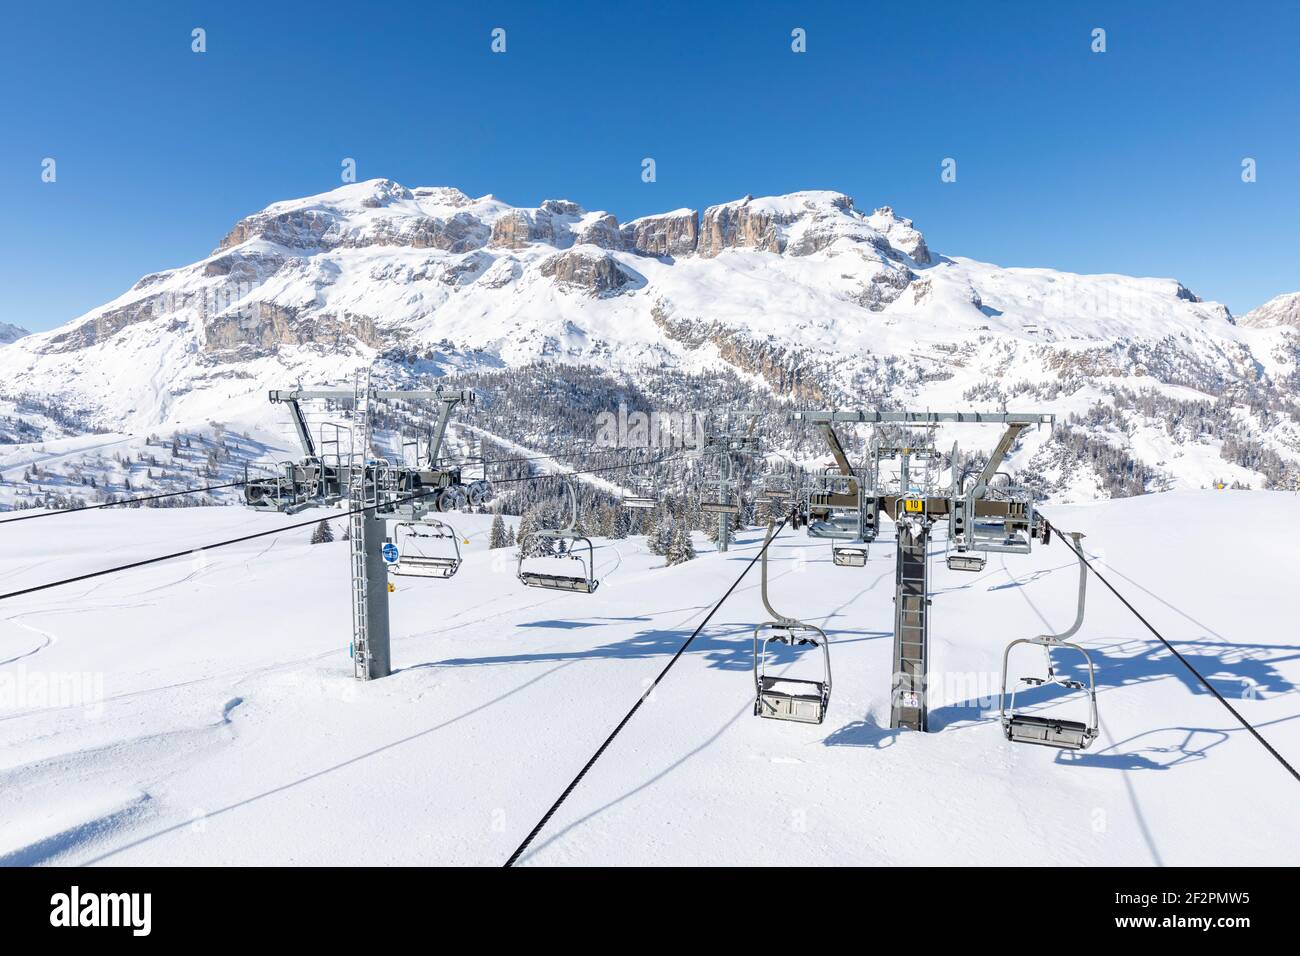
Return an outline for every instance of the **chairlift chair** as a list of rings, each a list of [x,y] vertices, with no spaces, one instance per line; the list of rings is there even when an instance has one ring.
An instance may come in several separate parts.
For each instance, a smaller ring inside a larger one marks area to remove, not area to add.
[[[600,582],[594,578],[594,548],[589,538],[576,533],[575,528],[578,516],[577,494],[571,482],[566,481],[565,486],[570,504],[570,520],[562,529],[541,529],[533,532],[520,542],[517,576],[526,586],[554,590],[593,593]],[[536,560],[568,560],[576,562],[581,574],[563,574],[538,568],[525,568],[525,559]],[[535,556],[531,553],[544,541],[554,542],[554,550],[547,554]]]
[[[754,638],[754,674],[756,695],[754,713],[763,717],[819,724],[823,722],[830,698],[831,678],[827,636],[819,627],[797,622],[767,622],[756,627]],[[767,673],[769,661],[769,646],[774,643],[792,646],[810,645],[821,648],[823,661],[823,679],[792,678]]]
[[[865,567],[869,558],[869,543],[861,540],[847,541],[840,541],[832,540],[831,547],[833,565],[841,567]]]
[[[984,569],[986,562],[985,556],[981,554],[961,553],[952,553],[947,556],[947,567],[951,570],[978,572]]]
[[[650,510],[658,507],[659,503],[657,471],[655,472],[653,481],[634,481],[636,485],[633,493],[624,492],[620,503],[624,508],[636,510]]]
[[[450,525],[432,518],[426,518],[420,521],[399,522],[394,525],[393,535],[387,540],[398,548],[398,559],[387,567],[391,574],[448,579],[456,573],[462,562],[458,535]]]
[[[1096,695],[1095,668],[1089,653],[1080,645],[1067,641],[1080,629],[1084,616],[1087,568],[1079,542],[1083,535],[1072,531],[1071,537],[1079,557],[1078,605],[1074,623],[1065,632],[1012,641],[1004,651],[999,714],[1005,737],[1012,742],[1034,744],[1069,750],[1085,750],[1097,736],[1099,727]],[[1083,721],[1015,712],[1015,694],[1023,688],[1043,687],[1055,685],[1070,691],[1083,691],[1088,697],[1087,719]],[[1008,701],[1008,663],[1012,649],[1023,644],[1042,646],[1046,661],[1046,677],[1022,677],[1011,690]],[[1084,658],[1088,672],[1088,682],[1062,677],[1052,651],[1062,649],[1076,652]]]
[[[754,633],[754,658],[753,671],[755,691],[754,715],[767,718],[819,724],[823,722],[829,703],[831,691],[831,672],[828,637],[822,629],[779,614],[771,606],[768,597],[767,553],[776,528],[769,523],[761,561],[761,595],[764,606],[773,619],[756,626]],[[823,668],[822,679],[794,678],[768,673],[770,660],[769,649],[772,644],[784,644],[791,647],[811,646],[820,648]]]

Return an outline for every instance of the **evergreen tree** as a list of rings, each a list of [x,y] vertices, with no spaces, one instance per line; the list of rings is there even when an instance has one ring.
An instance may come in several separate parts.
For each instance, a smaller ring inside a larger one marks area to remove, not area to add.
[[[711,514],[706,516],[706,533],[709,540],[716,544],[720,544],[719,534],[721,522],[718,515]],[[728,520],[726,523],[726,541],[728,546],[734,542],[734,531],[733,524],[735,520],[735,516],[728,516]]]
[[[600,536],[611,539],[617,537],[618,525],[618,518],[617,509],[610,506],[605,506],[600,511],[598,524]]]
[[[666,555],[666,564],[672,566],[693,560],[696,556],[689,528],[685,522],[679,522],[674,525]]]
[[[529,508],[522,514],[515,539],[515,543],[522,550],[527,544],[531,553],[526,553],[525,557],[536,551],[537,541],[533,533],[540,528],[539,514],[535,508]]]
[[[335,540],[333,531],[327,520],[322,519],[317,525],[313,531],[310,542],[311,544],[330,543]]]
[[[490,528],[489,549],[496,549],[508,547],[510,542],[507,536],[506,528],[501,514],[497,513],[494,517]]]
[[[656,523],[654,529],[647,535],[647,547],[652,554],[666,557],[672,544],[677,524],[665,514]]]

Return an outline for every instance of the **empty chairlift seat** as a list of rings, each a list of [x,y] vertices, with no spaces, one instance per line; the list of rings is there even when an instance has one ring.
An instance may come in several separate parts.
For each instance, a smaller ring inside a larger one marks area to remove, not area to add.
[[[791,621],[760,624],[755,630],[754,645],[755,714],[761,717],[820,724],[824,719],[830,699],[831,677],[828,644],[825,633],[815,626]],[[772,644],[794,647],[811,646],[819,649],[822,662],[822,679],[768,674]]]
[[[761,560],[761,599],[772,620],[759,624],[755,629],[753,639],[753,676],[755,693],[754,714],[764,718],[821,724],[825,717],[831,695],[831,670],[828,638],[822,629],[780,614],[772,607],[768,595],[767,556],[775,531],[775,523],[769,523]],[[770,673],[774,648],[781,645],[792,648],[811,647],[822,658],[820,679],[810,676],[789,676],[787,672],[796,667],[804,668],[808,666],[806,658],[791,662],[779,675]]]
[[[575,532],[578,514],[577,492],[569,481],[565,483],[570,505],[570,520],[564,528],[556,530],[544,529],[533,532],[520,542],[517,577],[526,586],[545,589],[586,593],[594,593],[600,582],[594,578],[594,549],[590,539]],[[572,568],[572,572],[561,570],[565,566]]]
[[[1006,738],[1012,742],[1033,744],[1069,750],[1085,750],[1097,736],[1099,724],[1097,707],[1094,664],[1084,648],[1068,641],[1080,628],[1084,617],[1087,569],[1080,544],[1081,534],[1071,533],[1079,559],[1078,605],[1074,623],[1065,632],[1012,641],[1004,651],[1000,703],[1000,721]],[[1085,720],[1069,719],[1040,711],[1057,706],[1056,698],[1042,699],[1033,713],[1016,710],[1017,694],[1032,689],[1043,689],[1054,686],[1068,692],[1082,692],[1086,698]],[[1045,659],[1045,675],[1021,677],[1008,694],[1008,670],[1011,653],[1019,644],[1042,647]],[[1086,681],[1065,676],[1059,671],[1060,659],[1053,654],[1067,652],[1081,657],[1086,668]]]
[[[975,572],[982,571],[986,563],[986,559],[983,555],[968,553],[952,553],[947,556],[947,567],[952,570]]]
[[[397,557],[388,567],[390,574],[437,578],[449,578],[457,572],[462,562],[458,536],[450,525],[434,519],[425,519],[421,521],[397,522],[389,542],[397,548]]]
[[[835,566],[844,567],[865,567],[868,561],[869,547],[866,542],[858,541],[851,542],[832,542],[832,561]]]

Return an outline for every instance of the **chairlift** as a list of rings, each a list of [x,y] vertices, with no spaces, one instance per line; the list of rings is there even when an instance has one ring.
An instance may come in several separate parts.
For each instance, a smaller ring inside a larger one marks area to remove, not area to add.
[[[624,492],[621,501],[622,507],[635,510],[650,510],[656,508],[660,503],[658,492],[658,477],[657,472],[652,472],[654,481],[638,481],[634,478],[635,489],[633,493]]]
[[[828,471],[815,476],[810,498],[850,494],[850,489],[859,488],[857,508],[822,505],[818,516],[812,514],[811,504],[806,533],[810,537],[830,539],[833,565],[844,567],[864,567],[867,562],[871,535],[864,520],[860,477]]]
[[[861,540],[849,541],[842,541],[832,540],[831,547],[833,565],[841,567],[865,567],[869,558],[869,543]]]
[[[436,519],[426,518],[420,521],[406,521],[395,523],[392,536],[385,542],[394,544],[398,550],[398,559],[387,567],[391,574],[448,579],[456,573],[462,562],[458,535],[450,525]]]
[[[952,553],[947,556],[947,567],[951,570],[974,572],[979,572],[984,569],[986,562],[985,556],[981,554],[961,553]]]
[[[517,577],[527,586],[553,590],[593,593],[600,582],[594,578],[594,548],[589,538],[576,533],[575,528],[578,516],[578,498],[572,482],[566,481],[565,486],[570,505],[570,520],[562,529],[540,529],[533,532],[520,542]],[[577,562],[580,574],[562,574],[538,568],[524,568],[525,559],[554,561],[567,560]],[[543,542],[551,542],[546,554],[533,554]]]
[[[779,614],[771,606],[768,597],[767,553],[775,531],[775,524],[769,523],[761,561],[761,595],[764,606],[773,619],[758,625],[754,632],[754,659],[753,670],[755,690],[754,715],[767,718],[819,724],[824,720],[831,694],[831,673],[828,637],[822,629]],[[768,673],[770,658],[769,650],[772,644],[782,644],[792,647],[807,646],[820,647],[823,667],[822,679],[794,678]]]
[[[1084,617],[1087,569],[1079,542],[1083,535],[1072,531],[1071,537],[1079,557],[1079,577],[1077,613],[1074,623],[1065,632],[1017,640],[1010,643],[1004,651],[999,714],[1005,737],[1011,741],[1074,750],[1086,749],[1097,736],[1099,724],[1096,697],[1095,668],[1089,653],[1079,645],[1068,641],[1080,628]],[[1058,717],[1015,712],[1015,694],[1023,688],[1045,687],[1053,684],[1069,691],[1083,691],[1088,697],[1087,721],[1069,720]],[[1046,677],[1022,677],[1012,689],[1008,698],[1008,663],[1012,648],[1022,644],[1031,644],[1043,647],[1046,661]],[[1052,651],[1063,649],[1078,653],[1086,662],[1088,673],[1088,682],[1062,677]]]

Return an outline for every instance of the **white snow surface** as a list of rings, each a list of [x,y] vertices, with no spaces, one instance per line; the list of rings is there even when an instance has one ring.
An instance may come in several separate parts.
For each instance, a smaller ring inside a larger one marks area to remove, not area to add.
[[[363,685],[350,677],[347,543],[308,544],[311,527],[0,602],[0,864],[501,864],[753,556],[762,536],[750,529],[725,556],[696,536],[697,560],[668,569],[636,539],[596,542],[600,589],[592,596],[527,589],[514,578],[513,550],[486,550],[488,516],[455,516],[466,564],[448,581],[399,578],[392,598],[394,675]],[[751,634],[762,613],[755,567],[522,858],[524,864],[875,864],[1141,865],[1300,864],[1295,782],[1094,578],[1080,640],[1097,661],[1102,738],[1081,755],[1007,743],[995,719],[997,675],[1007,641],[1065,627],[1074,618],[1075,561],[1060,542],[1025,556],[992,557],[981,574],[947,571],[939,538],[933,563],[932,681],[940,688],[928,734],[888,730],[894,550],[888,525],[864,570],[832,567],[827,543],[786,531],[772,547],[772,600],[777,609],[824,627],[832,639],[834,686],[827,722],[817,727],[752,716]],[[1300,655],[1290,607],[1300,498],[1279,492],[1179,492],[1051,509],[1056,526],[1080,529],[1099,569],[1292,761],[1300,760]],[[213,508],[83,512],[14,524],[0,559],[3,592],[304,519]],[[818,667],[807,650],[781,664],[789,678]],[[1051,702],[1052,712],[1078,717],[1083,702],[1077,693]],[[86,691],[51,702],[39,690],[57,684]],[[1034,672],[1029,651],[1012,672]]]

